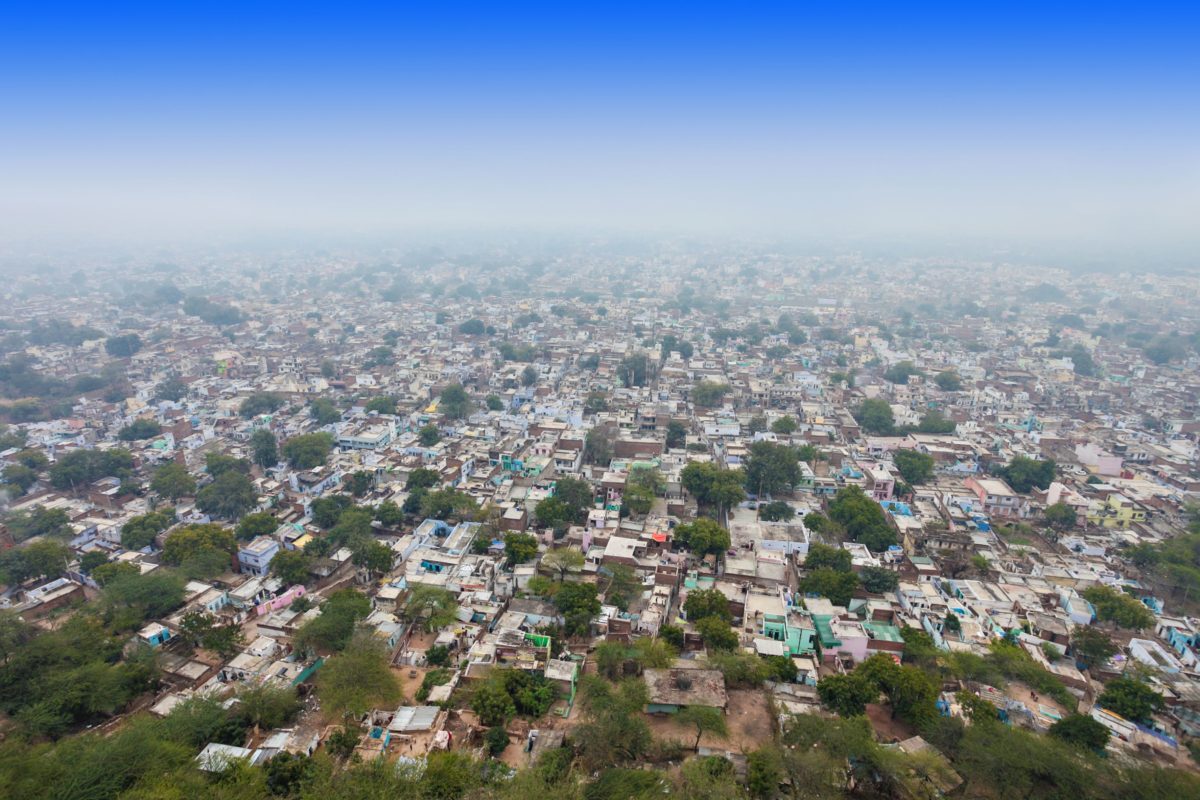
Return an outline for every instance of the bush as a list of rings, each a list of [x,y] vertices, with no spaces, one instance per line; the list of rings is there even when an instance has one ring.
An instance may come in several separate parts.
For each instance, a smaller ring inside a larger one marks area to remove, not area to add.
[[[500,755],[507,747],[509,743],[509,737],[503,726],[497,726],[489,729],[484,738],[489,754],[493,757]]]

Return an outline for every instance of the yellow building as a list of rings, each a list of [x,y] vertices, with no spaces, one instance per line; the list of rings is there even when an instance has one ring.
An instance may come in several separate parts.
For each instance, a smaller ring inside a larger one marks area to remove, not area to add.
[[[1123,495],[1114,493],[1103,503],[1094,504],[1088,511],[1087,518],[1089,524],[1107,528],[1126,528],[1135,523],[1144,522],[1146,517],[1145,510]]]

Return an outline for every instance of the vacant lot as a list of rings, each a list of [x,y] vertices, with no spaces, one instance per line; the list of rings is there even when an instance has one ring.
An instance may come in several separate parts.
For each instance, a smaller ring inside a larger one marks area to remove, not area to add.
[[[758,690],[733,690],[728,693],[728,704],[726,716],[728,736],[724,738],[707,733],[700,740],[701,746],[736,751],[755,749],[772,738],[772,721],[765,692]],[[647,716],[650,728],[656,738],[679,741],[689,748],[696,742],[695,728],[678,724],[672,716]]]

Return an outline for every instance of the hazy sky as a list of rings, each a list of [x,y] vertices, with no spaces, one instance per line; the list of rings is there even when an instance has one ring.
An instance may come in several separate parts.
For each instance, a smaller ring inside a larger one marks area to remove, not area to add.
[[[319,10],[302,4],[180,11],[161,3],[136,10],[39,4],[0,15],[0,236],[95,234],[164,236],[286,231],[373,232],[419,228],[571,227],[844,236],[976,236],[1180,244],[1200,241],[1200,11],[1135,3],[1110,11],[1091,3],[1052,13],[1032,5],[967,3],[911,9],[828,3],[825,8],[717,9],[693,3],[652,13],[635,4],[583,11],[577,3],[507,9],[427,2],[422,9],[382,11],[340,3]]]

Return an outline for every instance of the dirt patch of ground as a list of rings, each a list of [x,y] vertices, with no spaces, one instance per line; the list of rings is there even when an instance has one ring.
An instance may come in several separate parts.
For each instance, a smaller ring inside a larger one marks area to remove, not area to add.
[[[891,709],[887,706],[869,703],[866,707],[867,716],[875,733],[877,738],[880,742],[887,743],[906,740],[916,734],[914,729],[902,721],[891,717]]]
[[[726,737],[705,733],[700,740],[700,746],[733,751],[746,751],[755,749],[772,738],[772,720],[766,694],[758,690],[734,690],[729,692],[725,719],[728,732]],[[647,722],[656,739],[677,741],[689,749],[696,743],[696,733],[693,727],[679,724],[672,715],[647,715]]]
[[[1031,711],[1038,712],[1040,706],[1054,711],[1060,719],[1069,715],[1070,711],[1062,707],[1062,705],[1054,699],[1042,693],[1036,693],[1026,685],[1019,682],[1009,682],[1002,691],[1004,694],[1011,698],[1019,700],[1025,704]]]
[[[411,704],[418,704],[415,698],[415,694],[422,684],[425,674],[433,669],[428,667],[392,666],[392,672],[400,683],[405,702]]]

